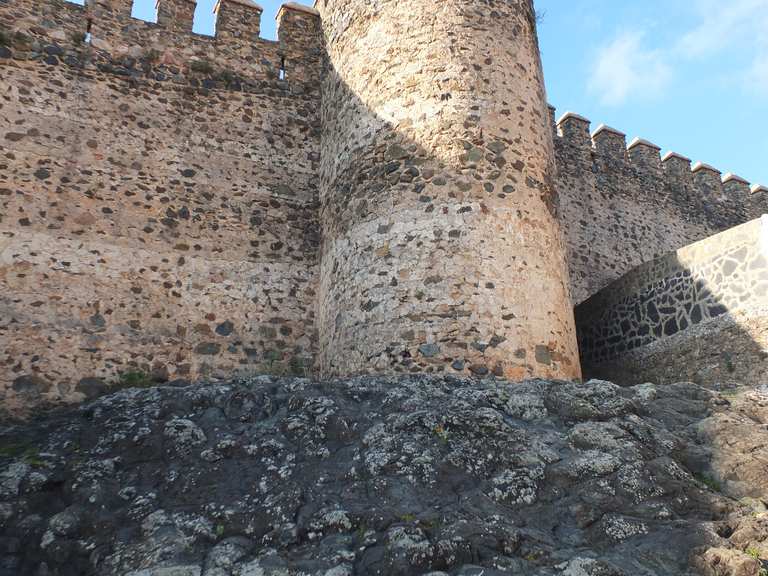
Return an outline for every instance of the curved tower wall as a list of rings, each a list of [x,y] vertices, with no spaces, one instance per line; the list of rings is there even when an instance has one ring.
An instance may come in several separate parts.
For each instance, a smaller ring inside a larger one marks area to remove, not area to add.
[[[321,372],[326,376],[373,372],[449,371],[509,377],[580,377],[580,371],[561,235],[556,216],[556,194],[552,185],[553,149],[531,0],[318,0],[329,59],[323,87],[321,177],[322,264],[318,308]]]

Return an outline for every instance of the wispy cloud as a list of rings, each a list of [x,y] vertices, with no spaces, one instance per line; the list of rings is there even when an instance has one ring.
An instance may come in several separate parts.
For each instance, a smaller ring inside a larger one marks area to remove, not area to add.
[[[598,97],[604,105],[617,106],[624,104],[629,98],[645,99],[658,97],[663,92],[671,78],[671,68],[666,62],[662,51],[648,48],[643,45],[644,33],[640,31],[630,31],[621,34],[600,49],[594,64],[589,83],[589,90]]]
[[[619,106],[630,100],[652,99],[663,95],[674,76],[674,68],[682,62],[712,57],[735,46],[744,57],[728,71],[729,76],[740,79],[745,89],[768,94],[768,0],[730,0],[726,4],[720,0],[692,0],[691,5],[691,25],[674,44],[663,46],[654,46],[647,40],[649,36],[643,29],[624,31],[600,49],[593,63],[588,88],[606,105]]]
[[[762,42],[768,22],[768,0],[732,0],[725,2],[710,0],[698,0],[692,4],[698,16],[697,24],[683,35],[677,47],[685,57],[694,58],[715,53],[736,43],[749,47]]]
[[[763,95],[768,96],[768,45],[761,54],[756,57],[747,73],[746,78],[749,87],[755,91]]]
[[[746,69],[734,70],[736,76],[741,78],[747,89],[768,94],[768,39],[765,34],[768,29],[768,0],[732,0],[726,4],[714,0],[697,0],[695,5],[699,15],[699,23],[683,36],[677,47],[684,57],[697,58],[710,56],[728,48],[737,47],[745,53],[750,61]]]

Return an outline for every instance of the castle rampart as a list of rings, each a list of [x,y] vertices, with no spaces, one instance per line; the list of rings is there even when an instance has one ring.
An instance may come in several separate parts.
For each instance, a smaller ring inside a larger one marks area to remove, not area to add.
[[[270,41],[258,37],[262,9],[251,0],[221,0],[216,6],[217,24],[215,37],[192,33],[192,18],[196,3],[191,0],[157,0],[157,23],[131,18],[131,0],[90,0],[83,6],[60,0],[33,0],[0,5],[0,25],[8,34],[18,34],[13,47],[16,54],[24,54],[25,45],[32,40],[54,43],[61,49],[86,49],[91,62],[104,68],[114,67],[114,72],[139,78],[131,66],[119,66],[125,63],[173,68],[170,79],[191,72],[203,76],[207,82],[273,81],[281,78],[290,79],[292,88],[304,87],[318,91],[321,70],[322,42],[317,13],[289,3],[278,14],[278,41]]]
[[[578,304],[642,263],[757,217],[767,209],[763,187],[750,187],[748,182],[730,173],[722,178],[719,170],[699,162],[692,166],[690,158],[671,152],[660,158],[660,147],[637,137],[627,146],[625,133],[602,124],[590,135],[590,121],[582,116],[567,112],[554,124],[555,110],[550,106],[558,171],[557,183],[560,199],[560,216],[566,240],[574,304]]]
[[[129,2],[100,2],[83,7],[53,0],[0,4],[2,30],[0,124],[0,361],[6,405],[78,399],[99,381],[110,382],[120,373],[145,372],[162,379],[191,378],[258,370],[309,371],[315,351],[314,314],[318,238],[317,207],[321,39],[317,14],[288,7],[280,13],[280,41],[255,40],[226,19],[227,9],[248,11],[257,31],[259,10],[254,6],[222,0],[217,38],[192,35],[187,2],[161,1],[158,25],[131,19]]]
[[[570,112],[556,122],[553,107],[547,114],[531,2],[523,0],[465,0],[443,3],[348,0],[323,0],[317,10],[288,2],[278,13],[278,41],[259,39],[261,8],[249,0],[219,0],[215,37],[192,33],[192,1],[159,0],[157,24],[131,18],[130,0],[89,0],[84,7],[58,0],[0,0],[0,404],[10,407],[78,400],[135,371],[160,379],[192,379],[244,372],[317,372],[326,376],[368,372],[446,372],[475,375],[577,377],[579,370],[565,253],[573,302],[580,303],[638,265],[768,211],[768,189],[671,152],[660,158],[660,147],[603,125],[590,134],[590,120]]]

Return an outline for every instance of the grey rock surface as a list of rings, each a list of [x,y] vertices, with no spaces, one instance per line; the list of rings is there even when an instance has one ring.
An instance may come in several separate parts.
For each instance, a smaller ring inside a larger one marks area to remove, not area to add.
[[[217,384],[124,390],[70,411],[53,413],[33,422],[0,428],[0,575],[262,576],[439,575],[626,576],[685,574],[760,574],[762,552],[768,552],[768,520],[759,483],[741,503],[724,492],[730,484],[745,492],[739,474],[754,475],[747,458],[735,458],[740,468],[724,479],[718,431],[739,436],[735,421],[765,429],[756,423],[754,394],[729,397],[688,384],[623,388],[599,380],[585,384],[539,381],[516,383],[422,376],[370,377],[319,383],[303,379],[263,377]],[[754,453],[763,449],[752,440],[744,445]]]

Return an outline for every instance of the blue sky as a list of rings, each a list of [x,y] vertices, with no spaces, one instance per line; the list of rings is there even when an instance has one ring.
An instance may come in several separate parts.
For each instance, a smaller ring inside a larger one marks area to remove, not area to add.
[[[559,115],[570,110],[592,119],[593,129],[603,122],[628,134],[628,139],[638,136],[658,144],[664,151],[671,150],[756,182],[768,184],[768,0],[567,0],[536,0],[536,5],[542,16],[539,30],[548,94]],[[196,31],[203,33],[213,33],[212,0],[198,0]],[[262,37],[275,37],[275,15],[281,1],[263,0]],[[156,0],[135,0],[135,16],[150,18]]]
[[[593,129],[603,122],[626,133],[629,139],[638,136],[652,141],[661,147],[710,164],[724,172],[733,172],[751,181],[768,185],[768,0],[568,0],[536,0],[537,8],[543,14],[539,30],[549,101],[558,108],[558,115],[570,110],[592,119]]]

